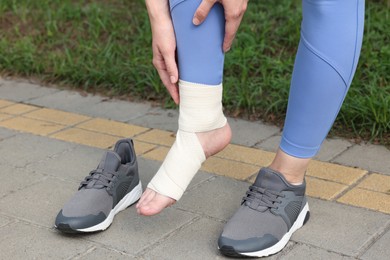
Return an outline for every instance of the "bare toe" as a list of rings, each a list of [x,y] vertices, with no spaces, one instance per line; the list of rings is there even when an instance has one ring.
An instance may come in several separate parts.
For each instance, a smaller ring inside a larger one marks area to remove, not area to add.
[[[142,215],[146,216],[150,216],[155,215],[159,213],[165,208],[170,206],[176,202],[175,200],[169,197],[160,194],[148,188],[144,191],[145,198],[142,202],[137,205],[137,212]]]

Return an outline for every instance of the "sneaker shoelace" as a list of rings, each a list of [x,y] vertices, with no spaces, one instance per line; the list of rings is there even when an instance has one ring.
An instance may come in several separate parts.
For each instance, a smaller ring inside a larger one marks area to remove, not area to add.
[[[243,197],[242,204],[244,204],[255,210],[259,210],[263,211],[264,207],[267,209],[271,209],[273,208],[277,209],[279,204],[282,202],[280,199],[285,197],[285,195],[280,192],[265,189],[260,187],[255,186],[251,185],[246,193],[246,197]]]
[[[112,182],[115,177],[117,173],[104,170],[105,169],[95,169],[97,170],[92,170],[89,175],[85,177],[85,178],[80,184],[79,189],[83,188],[91,189],[95,188],[96,189],[106,188],[109,193],[112,187]]]

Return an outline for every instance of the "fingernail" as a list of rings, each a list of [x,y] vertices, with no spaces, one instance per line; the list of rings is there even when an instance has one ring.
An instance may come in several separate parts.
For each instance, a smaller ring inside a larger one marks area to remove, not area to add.
[[[199,19],[195,17],[194,17],[192,22],[193,22],[194,25],[199,25],[200,23]]]
[[[170,80],[172,84],[176,83],[176,78],[174,76],[170,76]]]

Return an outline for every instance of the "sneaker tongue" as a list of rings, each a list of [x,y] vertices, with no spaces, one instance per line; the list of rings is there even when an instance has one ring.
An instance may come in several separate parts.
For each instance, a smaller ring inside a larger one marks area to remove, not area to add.
[[[105,155],[102,158],[99,164],[98,168],[100,169],[104,169],[104,170],[113,172],[117,171],[117,170],[121,164],[121,160],[118,154],[112,151],[107,151]]]
[[[259,173],[255,181],[254,186],[260,187],[265,189],[279,192],[284,190],[289,187],[286,185],[284,177],[279,173],[269,168],[262,168]]]

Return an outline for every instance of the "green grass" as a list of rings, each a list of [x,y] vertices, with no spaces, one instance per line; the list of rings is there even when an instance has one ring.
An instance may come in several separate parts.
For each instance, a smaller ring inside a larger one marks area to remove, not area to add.
[[[139,100],[157,101],[167,107],[173,106],[151,63],[151,36],[147,14],[142,0],[97,0],[93,1],[69,0],[1,0],[0,5],[0,74],[5,75],[36,78],[45,82],[59,84],[92,92],[97,92]],[[232,115],[253,119],[259,118],[281,125],[286,110],[289,85],[294,58],[298,42],[301,10],[300,0],[279,0],[270,4],[270,1],[251,1],[231,52],[226,56],[224,102],[228,112]],[[332,133],[350,138],[361,139],[390,144],[390,10],[390,0],[367,0],[366,6],[365,35],[361,56],[357,72],[349,93],[333,128]]]

